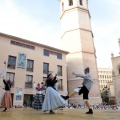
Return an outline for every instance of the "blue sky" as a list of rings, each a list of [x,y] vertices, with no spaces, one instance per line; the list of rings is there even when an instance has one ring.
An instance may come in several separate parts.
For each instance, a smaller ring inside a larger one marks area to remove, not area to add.
[[[16,36],[27,39],[33,41],[62,49],[60,38],[60,8],[58,0],[0,0],[0,32]],[[91,21],[92,29],[94,36],[94,41],[96,49],[97,61],[98,67],[110,67],[111,65],[111,53],[112,51],[115,55],[118,55],[119,49],[118,43],[118,39],[120,36],[120,16],[119,11],[120,13],[120,0],[88,0],[88,6],[90,11],[91,17]]]

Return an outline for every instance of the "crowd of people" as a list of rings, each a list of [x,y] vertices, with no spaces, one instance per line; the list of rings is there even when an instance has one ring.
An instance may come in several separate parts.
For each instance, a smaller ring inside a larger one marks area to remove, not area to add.
[[[113,105],[103,105],[103,103],[99,104],[91,105],[91,108],[94,110],[120,110],[120,103]],[[64,108],[68,109],[86,109],[87,108],[85,104],[83,105],[78,104],[78,105],[71,103],[72,104],[67,104],[61,108],[66,109]],[[22,106],[18,105],[19,106],[13,106],[13,108],[31,108],[31,106],[25,106],[27,105]],[[32,107],[33,109],[33,106]]]
[[[94,111],[94,109],[99,110],[120,110],[120,103],[113,105],[103,105],[103,103],[99,104],[91,105],[91,107]],[[65,108],[76,109],[86,109],[86,105],[82,105],[78,104],[79,105],[73,104],[72,103],[70,104],[65,105]]]

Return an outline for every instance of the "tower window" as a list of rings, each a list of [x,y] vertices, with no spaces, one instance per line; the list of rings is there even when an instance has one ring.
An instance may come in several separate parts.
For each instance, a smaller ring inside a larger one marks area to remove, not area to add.
[[[64,3],[62,3],[62,11],[64,11]]]
[[[83,0],[79,0],[81,6],[82,4],[83,6]]]
[[[73,4],[73,0],[69,0],[69,6],[72,6]]]

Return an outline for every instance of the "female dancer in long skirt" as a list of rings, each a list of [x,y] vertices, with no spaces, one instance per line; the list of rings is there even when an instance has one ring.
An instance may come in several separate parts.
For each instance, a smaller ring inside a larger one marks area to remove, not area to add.
[[[6,108],[2,111],[5,112],[6,112],[7,108],[12,108],[12,103],[10,90],[11,88],[11,84],[12,84],[10,80],[6,81],[7,80],[3,79],[3,83],[5,84],[5,90],[2,100],[2,105],[1,103],[2,108]]]
[[[40,84],[38,83],[36,87],[35,81],[33,85],[36,91],[36,94],[34,98],[33,108],[37,110],[41,110],[42,109],[43,97],[42,89],[40,88]]]
[[[48,74],[46,81],[46,86],[47,86],[45,98],[42,106],[42,111],[46,112],[44,111],[51,111],[48,113],[53,114],[53,112],[54,114],[53,109],[56,109],[60,107],[65,105],[66,103],[66,102],[57,91],[54,87],[54,86],[56,82],[55,76],[54,78],[52,74]]]

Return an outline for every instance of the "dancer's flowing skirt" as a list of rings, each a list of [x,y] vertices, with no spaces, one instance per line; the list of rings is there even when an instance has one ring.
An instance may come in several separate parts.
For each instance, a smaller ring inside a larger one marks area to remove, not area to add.
[[[12,106],[11,93],[8,91],[7,90],[4,94],[2,101],[2,105],[1,103],[2,108],[12,108]]]
[[[42,107],[42,111],[44,111],[56,109],[60,107],[65,105],[66,103],[66,102],[56,90],[51,87],[49,87],[46,89],[46,93],[44,101]]]
[[[41,110],[42,108],[43,98],[43,94],[39,94],[37,93],[34,98],[33,108],[37,110]]]

